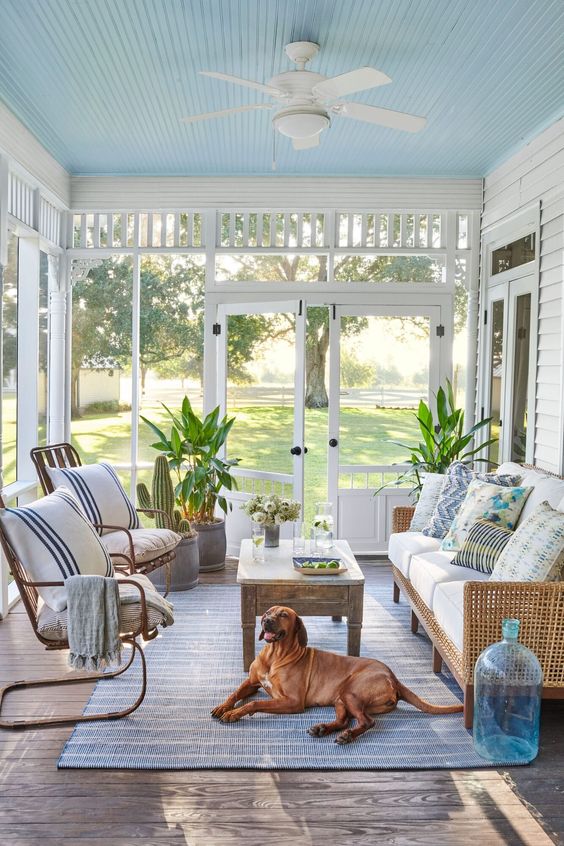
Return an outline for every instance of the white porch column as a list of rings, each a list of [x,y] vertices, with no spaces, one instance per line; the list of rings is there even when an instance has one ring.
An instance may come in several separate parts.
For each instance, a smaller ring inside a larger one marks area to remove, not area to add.
[[[50,331],[49,360],[49,405],[48,442],[54,444],[65,440],[65,411],[66,315],[67,296],[65,280],[61,278],[65,263],[57,256],[48,254],[49,321]]]
[[[467,346],[466,361],[467,359],[465,402],[465,421],[467,430],[475,423],[476,409],[475,411],[478,346],[479,291],[471,287],[468,291],[467,312]]]

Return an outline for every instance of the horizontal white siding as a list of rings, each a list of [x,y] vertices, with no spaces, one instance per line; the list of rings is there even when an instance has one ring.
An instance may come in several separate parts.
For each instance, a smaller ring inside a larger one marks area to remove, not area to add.
[[[563,387],[564,371],[564,311],[563,307],[564,287],[564,120],[560,120],[538,136],[518,153],[486,177],[484,185],[484,206],[482,228],[488,230],[532,203],[539,202],[541,211],[539,303],[538,326],[538,352],[535,405],[535,463],[555,472],[564,472],[564,391]]]
[[[7,156],[20,166],[26,175],[30,175],[38,183],[32,187],[42,187],[44,193],[51,193],[50,199],[58,206],[70,207],[70,175],[48,152],[4,104],[0,102],[0,152]]]
[[[136,210],[160,210],[216,207],[321,209],[325,208],[356,209],[402,209],[427,211],[455,209],[460,211],[482,209],[482,180],[321,177],[235,177],[229,178],[207,177],[116,177],[74,176],[72,180],[72,207],[78,211],[123,209]]]

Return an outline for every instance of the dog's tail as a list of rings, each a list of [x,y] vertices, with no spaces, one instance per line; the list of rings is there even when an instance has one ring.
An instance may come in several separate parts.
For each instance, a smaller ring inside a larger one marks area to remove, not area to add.
[[[422,712],[432,714],[439,714],[458,713],[463,711],[463,704],[449,705],[434,705],[421,698],[403,684],[399,683],[399,698],[414,706]]]

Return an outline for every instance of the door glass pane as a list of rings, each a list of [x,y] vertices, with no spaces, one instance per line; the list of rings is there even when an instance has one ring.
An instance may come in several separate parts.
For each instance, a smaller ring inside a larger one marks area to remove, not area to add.
[[[8,259],[3,278],[2,319],[3,325],[2,400],[3,474],[4,485],[14,482],[16,478],[17,414],[17,371],[18,347],[17,338],[18,316],[18,238],[11,233],[8,240]]]
[[[39,300],[38,305],[38,441],[38,445],[45,445],[47,441],[48,388],[48,254],[40,252]]]
[[[227,319],[227,415],[237,417],[230,434],[227,449],[229,456],[240,458],[240,467],[244,469],[287,474],[293,474],[293,457],[289,451],[294,445],[295,316],[293,312],[277,313],[229,315]],[[270,482],[242,477],[240,486],[243,491],[270,492]],[[281,485],[277,484],[271,490],[291,496],[291,489],[282,490]]]
[[[515,346],[513,372],[513,392],[511,460],[519,462],[525,461],[528,411],[528,389],[531,309],[531,294],[524,294],[516,298],[515,313]]]
[[[106,460],[116,465],[123,484],[129,484],[130,476],[128,470],[131,460],[131,354],[132,300],[132,259],[126,256],[105,259],[97,266],[90,269],[86,278],[73,285],[72,322],[71,423],[72,442],[80,453],[84,464]]]
[[[414,414],[421,399],[429,400],[430,322],[425,316],[382,316],[342,317],[341,322],[340,365],[340,414],[339,465],[385,465],[389,471],[366,471],[357,474],[341,471],[340,486],[378,487],[381,483],[383,473],[386,480],[394,478],[399,473],[390,466],[395,463],[407,461],[408,451],[392,442],[398,441],[410,444],[418,444],[418,424]]]
[[[492,419],[490,427],[490,437],[497,438],[496,442],[489,447],[488,456],[490,463],[499,463],[499,442],[501,423],[502,376],[503,364],[504,300],[498,300],[493,303],[491,310],[491,350],[490,373],[490,408],[489,415]]]
[[[305,399],[305,444],[309,450],[304,461],[304,520],[311,526],[315,513],[316,502],[326,501],[328,496],[327,487],[328,400],[329,307],[325,306],[308,307],[306,327],[306,359],[305,364],[306,376]]]

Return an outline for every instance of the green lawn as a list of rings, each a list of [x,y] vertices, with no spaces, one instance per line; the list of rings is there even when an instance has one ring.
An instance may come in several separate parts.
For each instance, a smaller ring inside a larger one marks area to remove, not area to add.
[[[340,454],[341,463],[368,464],[391,464],[405,460],[404,450],[389,442],[393,440],[416,441],[417,425],[412,411],[408,409],[358,408],[346,408],[341,409]],[[246,406],[229,410],[237,417],[229,441],[229,456],[240,457],[243,468],[288,473],[292,472],[292,458],[289,451],[293,443],[293,411],[291,407]],[[130,434],[130,412],[117,414],[101,414],[83,417],[72,424],[73,442],[79,450],[85,462],[92,462],[101,458],[118,463],[129,464]],[[313,513],[315,502],[327,498],[327,409],[306,410],[305,424],[308,452],[305,463],[306,511],[307,520]],[[145,424],[139,423],[139,456],[141,460],[152,460],[155,454],[150,445],[153,439]],[[150,404],[144,407],[143,414],[158,424],[167,424],[160,406]],[[151,474],[142,470],[142,476],[146,481]],[[130,480],[122,474],[125,484]]]

